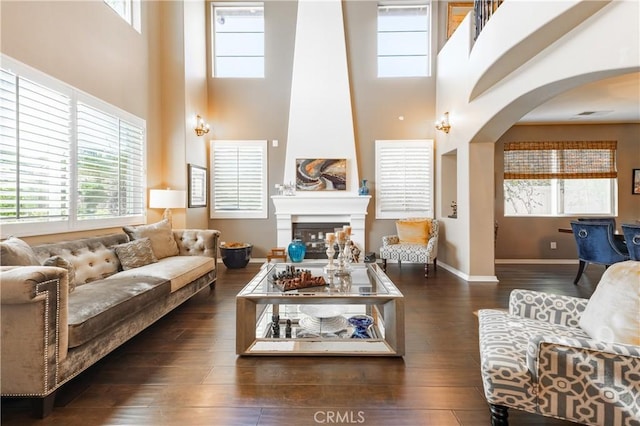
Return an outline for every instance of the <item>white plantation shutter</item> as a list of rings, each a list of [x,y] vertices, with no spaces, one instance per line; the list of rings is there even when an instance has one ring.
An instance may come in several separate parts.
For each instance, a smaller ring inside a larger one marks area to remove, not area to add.
[[[95,219],[142,214],[144,194],[143,163],[143,128],[124,121],[113,115],[99,110],[82,102],[77,103],[77,175],[79,195],[77,213],[78,220]]]
[[[0,174],[2,181],[0,188],[0,221],[3,237],[10,235],[26,236],[143,223],[145,218],[145,129],[144,121],[2,55],[3,67],[0,71]]]
[[[212,204],[210,218],[267,218],[267,141],[230,141],[212,140],[211,145],[211,196]]]
[[[50,222],[67,220],[70,212],[71,164],[70,156],[71,140],[71,100],[69,96],[23,78],[6,70],[2,70],[2,156],[0,161],[2,168],[2,208],[0,217],[4,220],[11,220],[25,222]]]
[[[376,148],[376,219],[393,219],[411,217],[433,217],[434,213],[433,204],[433,140],[380,140],[375,142]]]

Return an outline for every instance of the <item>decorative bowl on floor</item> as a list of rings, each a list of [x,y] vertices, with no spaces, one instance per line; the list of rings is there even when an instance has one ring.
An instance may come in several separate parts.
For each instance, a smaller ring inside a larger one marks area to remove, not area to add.
[[[251,257],[253,245],[246,243],[221,243],[220,248],[220,252],[222,260],[225,266],[230,269],[238,269],[246,267]]]

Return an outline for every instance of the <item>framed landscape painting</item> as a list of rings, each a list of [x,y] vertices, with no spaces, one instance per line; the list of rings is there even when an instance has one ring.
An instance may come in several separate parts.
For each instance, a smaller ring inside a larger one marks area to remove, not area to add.
[[[633,169],[632,194],[636,195],[640,195],[640,169]]]
[[[296,159],[296,189],[304,191],[319,191],[346,190],[346,159]]]

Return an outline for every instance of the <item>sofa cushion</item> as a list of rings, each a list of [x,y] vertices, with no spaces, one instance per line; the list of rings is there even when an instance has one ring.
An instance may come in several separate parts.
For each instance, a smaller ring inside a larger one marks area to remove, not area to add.
[[[51,257],[47,259],[43,262],[43,266],[50,266],[59,267],[67,270],[68,278],[68,291],[73,292],[76,286],[75,275],[76,275],[75,268],[71,262],[60,256],[56,255]]]
[[[154,254],[158,260],[170,256],[175,256],[179,254],[179,249],[177,243],[174,238],[170,222],[166,219],[159,222],[152,224],[133,227],[127,226],[123,227],[124,232],[133,240],[139,239],[147,237],[151,240],[151,244]]]
[[[112,247],[116,253],[122,266],[123,270],[127,270],[147,265],[158,261],[153,252],[149,238],[142,238],[140,239],[131,241],[127,243],[116,245]]]
[[[215,259],[203,256],[173,256],[161,259],[156,263],[125,271],[120,272],[115,276],[109,277],[107,280],[118,277],[132,277],[149,276],[171,281],[171,292],[178,290],[206,273],[215,269]]]
[[[79,287],[70,295],[68,301],[69,348],[79,346],[91,340],[98,335],[135,315],[146,306],[153,302],[166,297],[170,292],[170,282],[164,279],[151,277],[128,277],[122,278],[117,275],[112,276],[107,280],[96,281]]]
[[[39,259],[38,259],[33,250],[27,243],[20,239],[15,237],[9,237],[7,240],[0,242],[0,264],[6,266],[33,266],[40,265]]]
[[[640,261],[630,261],[616,263],[607,268],[588,302],[586,307],[580,319],[580,326],[592,339],[613,343],[620,343],[640,346]]]
[[[423,218],[414,218],[412,219],[405,219],[396,221],[396,230],[401,244],[414,244],[425,245],[428,243],[430,232],[430,220]]]

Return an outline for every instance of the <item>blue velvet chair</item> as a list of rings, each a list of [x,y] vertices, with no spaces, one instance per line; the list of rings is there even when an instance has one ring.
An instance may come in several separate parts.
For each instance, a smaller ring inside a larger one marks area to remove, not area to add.
[[[632,224],[622,224],[621,226],[624,234],[626,246],[627,246],[630,258],[633,260],[640,260],[640,224],[636,225]]]
[[[606,222],[612,224],[612,232],[615,232],[617,228],[616,225],[616,221],[615,217],[606,216],[608,217],[583,217],[577,218],[578,221],[593,222]],[[614,244],[620,252],[625,253],[623,254],[628,254],[628,250],[627,247],[622,239],[618,239],[614,238],[613,240]]]
[[[629,256],[618,248],[615,244],[613,234],[614,230],[613,225],[610,221],[599,222],[595,221],[583,221],[577,220],[571,222],[572,231],[577,245],[579,264],[579,269],[573,284],[577,284],[587,264],[592,263],[604,265],[606,267],[618,262],[629,260]]]

